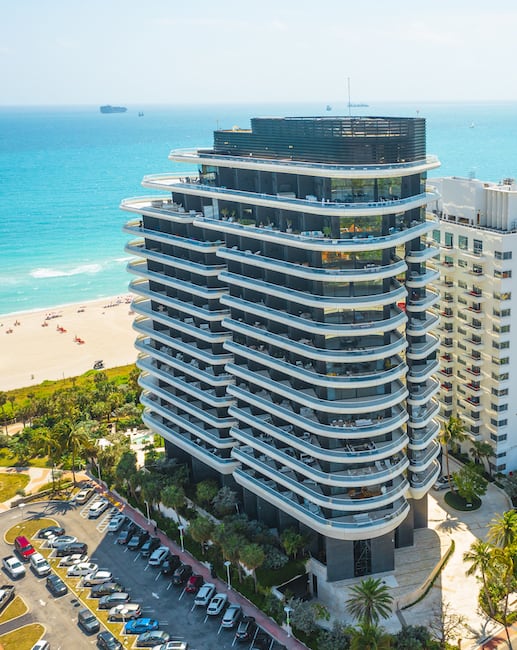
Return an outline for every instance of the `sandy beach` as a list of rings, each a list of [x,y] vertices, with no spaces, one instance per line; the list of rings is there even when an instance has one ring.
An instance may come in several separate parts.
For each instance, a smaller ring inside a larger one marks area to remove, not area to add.
[[[0,390],[5,391],[38,384],[44,381],[66,378],[79,375],[92,368],[96,360],[103,360],[106,369],[136,362],[137,353],[134,346],[136,336],[131,324],[135,316],[131,309],[131,296],[124,295],[65,306],[0,316]]]

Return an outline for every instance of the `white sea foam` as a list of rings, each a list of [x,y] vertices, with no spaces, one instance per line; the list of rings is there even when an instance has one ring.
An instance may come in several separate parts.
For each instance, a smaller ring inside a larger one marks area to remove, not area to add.
[[[68,270],[49,268],[38,268],[31,271],[30,274],[34,279],[42,279],[56,277],[63,277],[84,274],[94,274],[99,272],[103,269],[101,264],[83,264]]]

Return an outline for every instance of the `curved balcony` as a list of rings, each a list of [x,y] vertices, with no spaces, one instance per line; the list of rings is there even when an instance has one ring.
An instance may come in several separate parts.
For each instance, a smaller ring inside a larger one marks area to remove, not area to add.
[[[336,418],[328,424],[322,424],[316,416],[313,409],[300,409],[300,412],[293,410],[290,398],[299,397],[292,392],[279,403],[273,403],[270,392],[265,390],[261,395],[252,393],[236,385],[229,385],[227,389],[228,393],[237,400],[241,400],[245,403],[263,410],[268,418],[273,414],[289,424],[304,429],[305,431],[333,439],[352,438],[362,438],[389,433],[401,426],[408,420],[408,413],[401,406],[395,405],[392,416],[385,416],[381,414],[376,417],[362,418],[347,416],[345,420]],[[426,423],[419,425],[424,427]],[[236,413],[233,409],[232,415]]]
[[[250,337],[267,347],[272,345],[284,350],[286,354],[290,353],[305,357],[310,360],[339,363],[369,361],[389,358],[402,352],[407,346],[407,342],[394,330],[391,336],[392,341],[388,343],[381,342],[378,347],[363,347],[368,342],[362,341],[363,346],[359,347],[353,347],[354,338],[350,340],[346,349],[324,349],[315,347],[311,340],[303,338],[297,341],[282,334],[275,334],[262,327],[248,324],[240,320],[223,319],[223,326],[229,330],[243,336]],[[286,360],[286,356],[282,356],[283,360]]]
[[[311,385],[324,386],[331,388],[355,388],[384,385],[389,382],[405,377],[407,370],[406,364],[401,362],[389,369],[380,368],[370,372],[361,372],[354,367],[344,371],[342,375],[332,374],[322,374],[315,371],[311,364],[302,365],[292,361],[278,359],[267,354],[233,342],[229,341],[225,344],[225,349],[233,354],[261,364],[267,369],[280,372],[293,379],[298,379]]]
[[[369,216],[386,215],[410,210],[421,207],[438,199],[439,195],[433,191],[427,192],[401,199],[395,199],[373,202],[336,202],[332,201],[320,202],[309,199],[297,198],[248,191],[202,184],[195,174],[189,176],[190,182],[185,181],[185,173],[165,174],[145,175],[142,181],[142,186],[148,188],[175,192],[198,197],[241,203],[245,205],[268,207],[323,216],[338,217]]]
[[[436,481],[441,471],[440,463],[436,460],[433,460],[428,468],[423,472],[418,474],[414,474],[410,480],[409,494],[415,499],[420,499],[424,497]]]
[[[280,510],[289,514],[299,521],[322,535],[336,539],[350,540],[379,537],[397,528],[406,518],[409,511],[409,505],[404,498],[394,504],[388,509],[328,519],[322,516],[317,505],[309,502],[302,505],[297,499],[288,497],[287,491],[283,493],[279,491],[274,481],[265,482],[238,468],[234,473],[234,477],[237,483],[259,496],[267,502],[272,504]]]
[[[266,371],[252,372],[235,364],[231,363],[225,367],[233,376],[262,387],[265,391],[272,391],[286,399],[295,399],[300,404],[311,409],[331,414],[335,413],[339,414],[348,413],[352,414],[369,413],[397,405],[407,398],[408,392],[407,388],[398,381],[391,382],[394,388],[393,392],[377,396],[370,396],[362,398],[355,398],[348,400],[325,400],[317,398],[312,388],[294,390],[289,381],[279,382],[272,379]]]
[[[416,317],[410,317],[406,326],[406,333],[410,336],[421,336],[437,328],[440,322],[440,317],[431,313],[425,313],[425,319],[421,319]],[[420,315],[423,312],[419,312]]]
[[[193,457],[220,473],[225,475],[229,475],[233,473],[239,464],[232,458],[226,458],[218,457],[212,450],[203,447],[198,443],[175,432],[170,430],[162,417],[151,412],[144,411],[142,415],[142,420],[147,427],[160,435],[166,440],[183,450]]]
[[[420,248],[416,250],[411,250],[407,253],[405,258],[407,262],[412,263],[421,263],[434,258],[440,254],[440,249],[436,246],[429,243],[425,244],[420,244]]]
[[[389,457],[402,451],[408,443],[408,437],[401,429],[392,432],[393,439],[389,441],[379,441],[372,437],[368,443],[355,441],[351,439],[340,448],[328,449],[320,446],[317,436],[306,431],[300,437],[295,434],[293,425],[285,425],[277,426],[257,415],[254,415],[247,410],[232,406],[229,410],[241,424],[250,425],[246,428],[235,429],[234,433],[237,439],[268,455],[267,445],[263,445],[260,441],[262,438],[271,444],[279,443],[286,445],[285,453],[291,456],[297,451],[305,457],[309,455],[312,460],[348,464],[367,461],[381,464]]]
[[[412,364],[409,368],[406,378],[408,382],[418,383],[426,381],[438,371],[439,367],[439,361],[436,359],[429,359],[424,363],[416,364]]]
[[[424,296],[412,295],[413,292],[410,293],[406,306],[407,311],[419,312],[424,311],[432,307],[439,299],[439,295],[435,292],[430,290],[426,290]]]
[[[420,360],[426,358],[438,349],[440,345],[439,339],[431,334],[425,334],[425,341],[421,342],[415,342],[411,341],[406,351],[407,358],[410,360]]]
[[[251,266],[262,268],[313,281],[331,282],[353,281],[368,281],[374,279],[382,279],[397,276],[407,270],[407,265],[402,259],[391,265],[381,266],[377,265],[365,266],[363,268],[337,269],[312,267],[293,262],[279,260],[263,256],[260,252],[243,251],[221,247],[218,251],[218,257],[229,260],[244,263]]]
[[[416,473],[420,473],[425,471],[437,457],[440,453],[440,445],[437,440],[432,440],[427,449],[424,449],[416,451],[412,451],[409,457],[409,471]]]
[[[427,448],[430,441],[438,437],[440,433],[440,425],[438,421],[432,420],[428,425],[423,428],[417,429],[410,429],[409,433],[410,437],[408,445],[408,449],[415,450],[421,450]]]
[[[138,226],[129,226],[125,225],[123,231],[129,234],[136,234],[139,238],[143,238],[147,241],[154,241],[183,248],[191,251],[195,251],[201,254],[206,254],[215,252],[223,244],[223,240],[213,241],[203,241],[166,233],[156,230]]]
[[[228,294],[221,298],[221,304],[255,317],[264,319],[281,324],[288,328],[296,328],[308,334],[341,336],[348,337],[364,336],[389,332],[405,324],[407,320],[406,314],[401,309],[396,315],[384,320],[355,323],[336,324],[316,321],[273,309],[261,304],[254,303]],[[262,321],[256,321],[256,326],[260,328]],[[318,301],[314,300],[314,305],[318,306]],[[354,308],[351,302],[348,307]]]
[[[124,199],[120,204],[120,209],[130,212],[138,213],[139,215],[150,216],[173,222],[190,223],[197,217],[202,214],[195,211],[186,212],[182,206],[173,202],[169,194],[162,197],[151,196],[135,197]]]
[[[209,277],[218,276],[222,269],[227,267],[224,265],[207,265],[201,264],[182,258],[175,257],[150,248],[146,248],[144,242],[133,242],[126,245],[124,249],[127,253],[163,264],[172,267],[190,272],[199,275]]]
[[[440,166],[438,158],[432,155],[427,155],[425,160],[411,162],[363,165],[344,165],[328,163],[312,163],[303,161],[261,158],[254,155],[253,157],[227,154],[219,154],[207,149],[192,149],[173,149],[169,154],[170,160],[187,164],[206,165],[273,172],[314,176],[321,176],[325,178],[349,178],[360,179],[372,177],[377,178],[387,178],[411,175],[427,172]]]
[[[408,276],[405,283],[406,287],[411,288],[421,288],[434,281],[439,278],[439,272],[429,269],[424,272],[420,273],[415,271],[411,271]]]
[[[427,406],[414,407],[409,415],[408,425],[414,429],[426,427],[433,418],[438,415],[440,409],[440,405],[432,399],[425,405]]]
[[[429,378],[424,383],[414,384],[410,384],[410,393],[407,399],[407,403],[412,406],[421,406],[440,391],[440,383],[433,378]]]
[[[198,296],[203,298],[207,301],[217,299],[229,292],[226,288],[214,288],[198,285],[153,271],[149,270],[145,261],[135,260],[128,263],[126,269],[131,273],[145,280],[151,280],[164,286],[185,292],[194,296]],[[153,291],[153,295],[156,294],[160,295],[159,291]]]

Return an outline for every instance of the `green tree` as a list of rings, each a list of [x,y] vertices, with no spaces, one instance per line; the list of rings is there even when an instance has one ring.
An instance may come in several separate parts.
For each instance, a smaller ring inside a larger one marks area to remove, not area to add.
[[[369,577],[349,589],[349,596],[345,603],[346,609],[350,615],[360,623],[364,623],[368,627],[378,624],[381,619],[385,619],[389,617],[391,613],[391,607],[393,599],[386,584],[380,579]]]
[[[394,642],[394,650],[427,650],[432,648],[436,645],[432,638],[430,631],[427,627],[420,625],[403,625],[402,629],[395,635]]]
[[[254,578],[255,591],[257,591],[257,586],[256,569],[264,564],[265,556],[264,550],[260,545],[253,543],[244,546],[240,549],[239,554],[240,561],[246,568],[252,572],[253,580]]]
[[[447,422],[443,426],[440,436],[440,441],[443,447],[446,463],[446,474],[450,477],[451,476],[449,464],[449,448],[455,448],[467,438],[462,420],[459,417],[451,416]],[[449,478],[449,486],[451,491],[455,491],[451,479]]]
[[[300,550],[304,547],[306,540],[304,536],[292,528],[288,528],[282,532],[280,539],[282,546],[286,552],[289,557],[296,558]]]
[[[204,506],[209,505],[218,493],[218,487],[216,482],[211,480],[204,480],[196,485],[196,498],[199,503]]]
[[[502,514],[495,517],[491,522],[488,533],[488,540],[493,544],[501,548],[515,547],[517,540],[517,512],[514,510],[509,510]]]
[[[169,485],[162,489],[160,496],[160,499],[163,505],[168,508],[173,508],[176,512],[179,525],[180,522],[179,511],[185,504],[185,493],[182,487],[174,485]]]
[[[491,473],[489,459],[494,456],[494,450],[491,444],[482,440],[480,441],[473,441],[470,451],[473,457],[476,464],[480,464],[484,466],[483,460],[486,460],[487,462],[486,470],[491,477]]]
[[[492,600],[488,583],[488,576],[491,570],[493,563],[493,549],[489,544],[478,539],[471,544],[470,550],[464,553],[463,560],[470,565],[466,572],[467,576],[477,575],[479,572],[483,591],[489,608],[489,614],[493,619],[495,615],[495,609]]]
[[[350,646],[350,650],[390,650],[392,637],[385,632],[383,628],[375,624],[369,624],[364,620],[359,624],[358,628],[353,630]]]
[[[61,440],[49,429],[45,427],[46,428],[39,428],[35,440],[36,449],[38,453],[41,453],[48,457],[52,467],[51,477],[52,483],[52,491],[55,492],[55,474],[54,467],[59,463],[63,453],[63,448]]]
[[[137,473],[137,463],[136,454],[132,451],[124,451],[121,456],[116,466],[115,473],[118,484],[125,487],[127,486],[131,495],[135,497],[135,492]]]
[[[487,491],[488,481],[483,477],[481,468],[473,462],[469,462],[460,469],[453,477],[458,494],[468,503],[484,495]]]
[[[83,421],[69,427],[69,429],[65,437],[64,445],[66,450],[71,454],[72,460],[72,464],[73,484],[76,485],[75,467],[77,458],[90,441],[92,435],[91,433],[93,425],[92,421]]]
[[[7,401],[7,395],[4,391],[0,391],[0,406],[2,414],[4,426],[5,426],[5,433],[7,434],[8,432],[6,415],[5,414],[5,405]]]
[[[217,514],[222,516],[227,515],[235,511],[237,504],[237,494],[228,487],[226,486],[220,489],[216,495],[212,500],[212,504]]]
[[[211,539],[214,528],[213,523],[209,519],[199,516],[190,522],[189,528],[189,532],[192,538],[201,545],[203,555],[205,552],[205,546],[210,539]]]
[[[336,621],[335,621],[331,630],[321,630],[318,635],[316,647],[320,650],[349,650],[352,632],[350,628]]]

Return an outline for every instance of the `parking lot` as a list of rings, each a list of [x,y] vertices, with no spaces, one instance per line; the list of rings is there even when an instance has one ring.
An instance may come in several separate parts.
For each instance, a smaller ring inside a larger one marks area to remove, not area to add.
[[[13,511],[2,514],[3,531],[21,520],[43,516],[53,517],[68,533],[87,543],[90,561],[112,572],[113,576],[131,596],[131,601],[142,604],[142,616],[158,619],[161,629],[166,631],[174,638],[181,638],[188,642],[190,650],[223,650],[233,647],[248,649],[252,646],[252,641],[236,645],[234,631],[221,628],[221,616],[207,616],[205,607],[194,607],[194,596],[173,585],[170,577],[162,576],[159,569],[149,566],[147,559],[142,557],[139,551],[130,551],[127,547],[116,543],[117,533],[107,533],[107,527],[113,512],[111,508],[95,520],[88,519],[89,504],[78,506],[68,503],[29,505],[22,514]],[[16,591],[26,600],[34,619],[46,624],[45,638],[50,642],[52,650],[71,648],[86,648],[96,645],[96,635],[88,636],[77,626],[77,612],[85,604],[96,614],[98,601],[88,597],[90,589],[82,586],[82,578],[67,579],[70,593],[60,598],[54,599],[45,587],[45,578],[38,578],[29,570],[26,577],[16,582]],[[131,647],[136,640],[136,636],[119,636],[125,647]],[[12,553],[12,547],[1,541],[4,556]],[[123,630],[123,622],[110,629],[120,635]],[[276,650],[281,647],[272,641],[265,646],[268,650]],[[57,559],[51,563],[54,569],[58,563]],[[82,600],[82,604],[78,602],[77,595]]]

